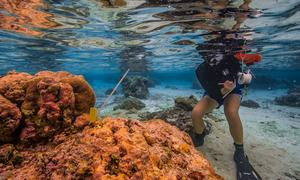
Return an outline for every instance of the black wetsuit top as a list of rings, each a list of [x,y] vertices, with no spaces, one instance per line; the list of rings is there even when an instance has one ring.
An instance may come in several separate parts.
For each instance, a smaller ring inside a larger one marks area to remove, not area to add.
[[[217,100],[222,99],[223,95],[221,93],[221,88],[223,88],[223,85],[218,85],[218,83],[222,83],[228,80],[233,81],[237,79],[237,73],[241,71],[241,64],[234,58],[234,53],[241,50],[239,47],[243,42],[239,40],[233,39],[227,39],[225,40],[220,38],[218,39],[214,39],[203,44],[198,45],[197,49],[200,55],[202,55],[204,62],[197,67],[196,73],[197,77],[203,88],[207,92],[209,96]]]

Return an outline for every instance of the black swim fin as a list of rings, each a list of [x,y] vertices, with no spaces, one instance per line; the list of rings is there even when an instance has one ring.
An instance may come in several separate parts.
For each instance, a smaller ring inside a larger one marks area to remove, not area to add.
[[[242,153],[240,153],[236,154],[235,152],[234,158],[235,164],[236,162],[237,174],[237,180],[262,180],[261,176],[260,176],[250,163],[247,156]]]
[[[211,133],[212,126],[210,122],[206,121],[204,121],[205,127],[204,132],[202,134],[198,134],[193,131],[193,129],[191,129],[188,133],[190,136],[192,140],[195,147],[198,147],[203,145],[204,144],[204,140],[205,136]]]

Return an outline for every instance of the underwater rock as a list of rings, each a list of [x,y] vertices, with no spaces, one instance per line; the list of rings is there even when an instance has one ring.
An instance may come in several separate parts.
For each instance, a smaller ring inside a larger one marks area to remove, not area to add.
[[[285,95],[278,97],[275,98],[275,103],[279,105],[282,105],[294,107],[300,107],[300,87],[298,86],[295,86],[291,87],[288,91],[287,95]]]
[[[192,129],[193,125],[192,126],[191,112],[194,106],[198,101],[197,100],[194,96],[189,96],[191,97],[179,97],[175,99],[175,106],[167,109],[155,112],[144,112],[139,114],[139,118],[140,117],[142,121],[144,121],[152,119],[161,119],[177,127],[181,130],[187,132],[188,132]]]
[[[139,110],[145,107],[145,104],[140,100],[136,98],[132,97],[127,97],[129,98],[126,98],[118,105],[114,107],[114,110],[121,109],[129,110],[134,109]]]
[[[38,147],[22,148],[24,162],[20,165],[11,169],[11,165],[5,166],[0,166],[0,176],[6,179],[19,179],[25,177],[32,179],[134,179],[155,179],[159,177],[161,179],[182,179],[186,178],[193,179],[197,179],[218,180],[223,178],[216,174],[211,165],[200,152],[194,148],[191,139],[187,134],[180,131],[175,127],[161,120],[154,120],[143,122],[132,120],[113,118],[107,118],[97,121],[92,125],[88,126],[80,132],[69,135],[58,145],[41,145]]]
[[[275,99],[275,103],[279,105],[282,105],[294,107],[300,107],[300,93],[291,93],[291,94],[280,96],[282,97],[276,97]]]
[[[193,126],[191,116],[191,111],[187,111],[183,109],[178,109],[180,108],[172,107],[174,108],[169,108],[161,111],[153,112],[148,112],[140,113],[139,116],[143,122],[151,119],[160,119],[164,120],[169,123],[177,127],[181,130],[187,132],[189,132],[192,128]]]
[[[198,101],[195,96],[191,95],[193,96],[187,97],[177,97],[175,100],[175,107],[180,108],[187,111],[192,111],[194,106],[198,103]]]
[[[13,140],[13,134],[17,129],[19,126],[20,125],[22,116],[20,111],[18,107],[7,99],[0,95],[0,142],[11,142],[9,141]]]
[[[0,105],[0,116],[2,116],[0,123],[1,131],[1,136],[0,141],[5,142],[10,141],[12,133],[18,128],[21,120],[24,124],[21,128],[19,136],[21,141],[25,142],[32,141],[37,141],[44,138],[49,138],[62,129],[70,127],[76,118],[78,116],[84,113],[88,113],[90,108],[95,105],[95,94],[91,88],[82,76],[76,76],[66,72],[59,72],[41,71],[33,76],[26,73],[22,73],[12,72],[0,78],[0,101],[2,102]],[[8,99],[15,99],[13,105]]]
[[[247,107],[250,108],[259,108],[260,106],[258,103],[252,100],[246,100],[241,102],[241,106]]]
[[[122,90],[126,98],[130,96],[143,99],[146,99],[149,95],[148,86],[149,88],[149,81],[147,78],[139,76],[133,76],[129,77],[126,77],[122,83]]]
[[[138,114],[139,117],[141,121],[146,121],[152,119],[161,119],[175,126],[181,130],[187,132],[187,133],[191,131],[193,127],[192,118],[192,111],[187,108],[185,108],[185,109],[174,106],[175,107],[168,108],[160,111],[152,112],[142,112]],[[217,122],[223,121],[223,120],[211,114],[206,114],[205,116],[214,121]],[[211,123],[207,121],[206,123],[211,124]],[[190,98],[185,97],[188,99]]]

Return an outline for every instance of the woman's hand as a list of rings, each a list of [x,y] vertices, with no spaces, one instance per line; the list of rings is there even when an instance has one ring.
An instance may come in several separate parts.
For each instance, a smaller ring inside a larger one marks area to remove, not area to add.
[[[223,85],[223,88],[221,90],[222,95],[224,95],[229,92],[233,90],[236,86],[235,82],[227,80],[223,83],[219,83],[219,85]]]

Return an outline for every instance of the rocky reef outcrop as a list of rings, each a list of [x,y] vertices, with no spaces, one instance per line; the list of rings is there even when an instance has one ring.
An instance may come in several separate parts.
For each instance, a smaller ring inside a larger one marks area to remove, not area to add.
[[[300,107],[300,87],[294,87],[289,89],[287,95],[285,95],[278,97],[275,98],[275,103],[279,105],[282,105],[294,107]]]
[[[25,73],[9,72],[8,74],[0,78],[0,143],[10,142],[13,140],[20,140],[24,142],[38,141],[41,139],[51,137],[58,132],[65,128],[69,128],[78,116],[89,112],[90,107],[94,106],[95,102],[95,96],[92,89],[82,76],[73,75],[67,72],[58,72],[42,71],[34,75],[32,75]]]
[[[20,125],[21,121],[21,117],[22,117],[20,109],[14,104],[12,102],[0,95],[0,142],[8,142],[12,140],[13,138],[13,134],[17,129]]]
[[[83,77],[64,72],[57,72],[43,71],[34,75],[12,72],[0,78],[0,142],[0,177],[4,179],[51,179],[173,179],[198,179],[218,180],[223,178],[216,174],[208,160],[199,152],[195,149],[190,137],[176,127],[162,120],[154,119],[142,122],[135,120],[108,117],[91,121],[88,111],[95,103],[95,94]],[[179,106],[175,108],[185,111],[190,109],[191,97],[180,101]]]
[[[195,96],[192,95],[188,97],[177,97],[175,100],[175,107],[179,107],[177,108],[182,109],[188,111],[192,111],[194,107],[198,102],[198,101]]]
[[[144,121],[152,119],[161,119],[177,127],[181,130],[187,132],[188,132],[193,128],[191,116],[193,107],[197,104],[198,101],[197,101],[196,97],[192,96],[188,96],[190,97],[178,97],[174,99],[175,106],[170,108],[155,112],[147,112],[141,113],[140,112],[139,117]]]
[[[258,103],[252,100],[245,100],[241,102],[241,106],[242,106],[250,108],[259,108],[260,106]]]
[[[9,179],[19,179],[25,177],[29,179],[113,179],[195,179],[217,180],[222,178],[215,173],[212,167],[202,154],[195,149],[189,136],[175,127],[161,120],[152,120],[144,122],[139,121],[108,117],[88,125],[81,131],[74,134],[66,134],[62,133],[56,136],[52,142],[47,144],[38,144],[34,147],[23,147],[7,145],[5,152],[11,152],[18,148],[17,153],[22,156],[23,161],[17,164],[7,163],[5,166],[0,160],[0,176]]]
[[[120,104],[114,107],[114,110],[121,109],[129,110],[134,109],[139,110],[145,107],[145,104],[140,100],[136,98],[132,97],[130,97],[123,99],[120,103]]]
[[[122,83],[122,90],[126,98],[130,96],[142,99],[146,99],[149,95],[149,91],[148,89],[150,85],[150,81],[146,78],[141,76],[129,76],[131,77],[126,77]]]

